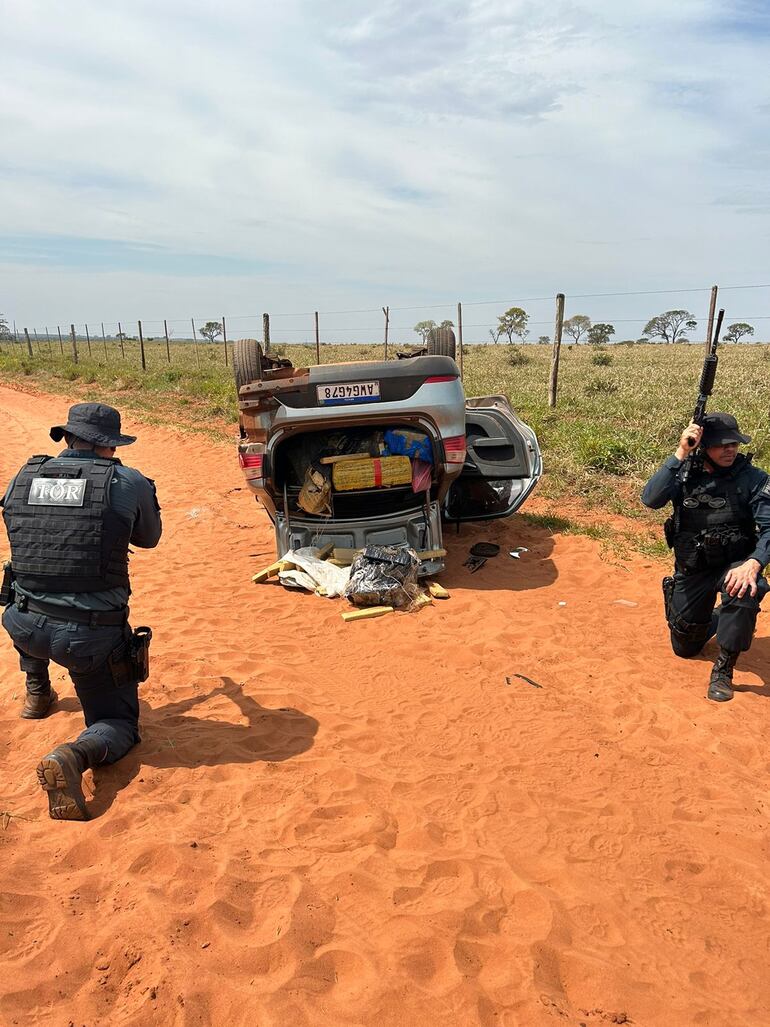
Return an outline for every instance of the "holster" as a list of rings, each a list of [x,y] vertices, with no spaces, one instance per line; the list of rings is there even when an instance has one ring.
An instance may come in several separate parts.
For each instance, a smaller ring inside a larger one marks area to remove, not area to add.
[[[149,675],[149,649],[153,631],[148,626],[139,626],[123,642],[112,651],[108,658],[108,662],[116,687],[132,686],[146,680]]]
[[[676,579],[672,576],[667,576],[662,579],[662,588],[664,600],[664,606],[666,621],[673,634],[683,642],[704,642],[710,626],[710,622],[702,624],[688,622],[679,616],[673,613],[672,604]]]
[[[147,626],[138,626],[133,632],[131,640],[132,644],[132,657],[136,672],[138,682],[143,682],[148,679],[150,665],[149,656],[149,652],[152,635],[152,630]]]
[[[3,570],[2,583],[0,586],[0,606],[4,607],[13,603],[15,598],[15,591],[13,586],[14,580],[14,576],[10,560],[3,563]]]

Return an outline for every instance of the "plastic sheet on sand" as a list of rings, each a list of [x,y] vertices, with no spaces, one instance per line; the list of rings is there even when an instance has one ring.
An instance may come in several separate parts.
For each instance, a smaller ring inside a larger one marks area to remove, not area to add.
[[[350,576],[350,567],[338,567],[318,558],[319,550],[315,547],[304,547],[297,550],[290,550],[280,559],[295,564],[296,569],[290,569],[280,572],[279,579],[282,584],[288,587],[302,588],[326,597],[336,597],[343,593]]]

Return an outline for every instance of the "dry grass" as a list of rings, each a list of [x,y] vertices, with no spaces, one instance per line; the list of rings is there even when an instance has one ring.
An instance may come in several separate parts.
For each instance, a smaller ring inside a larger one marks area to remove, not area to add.
[[[642,485],[657,464],[673,450],[695,402],[703,350],[699,346],[618,345],[602,350],[589,346],[563,346],[559,383],[559,402],[555,411],[546,406],[551,347],[535,345],[515,348],[503,344],[467,347],[464,382],[469,395],[505,394],[539,436],[547,472],[538,491],[554,509],[580,507],[657,524],[660,518],[641,509],[637,498]],[[231,368],[225,366],[222,346],[199,345],[200,369],[191,345],[172,342],[172,363],[167,362],[164,344],[147,344],[148,371],[141,372],[137,344],[127,343],[125,362],[112,342],[108,362],[96,344],[93,359],[83,358],[78,365],[56,353],[38,352],[30,359],[20,347],[2,346],[0,374],[5,380],[24,378],[44,389],[111,399],[120,407],[136,410],[155,423],[181,423],[222,437],[231,435],[226,426],[238,420]],[[770,371],[770,347],[763,345],[732,346],[723,346],[712,409],[732,410],[752,438],[758,464],[770,462],[770,410],[764,384]],[[380,345],[323,345],[323,363],[381,358]],[[276,351],[300,365],[315,362],[315,350],[309,346],[275,346]]]

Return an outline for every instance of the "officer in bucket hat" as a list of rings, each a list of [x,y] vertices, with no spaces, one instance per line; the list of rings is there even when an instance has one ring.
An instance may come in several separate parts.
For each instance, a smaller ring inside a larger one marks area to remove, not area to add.
[[[136,442],[135,436],[122,434],[120,412],[104,403],[81,403],[71,406],[66,423],[51,427],[50,438],[67,444],[58,457],[32,456],[11,482],[1,503],[11,549],[11,561],[5,571],[2,623],[19,654],[21,670],[26,674],[26,696],[21,716],[29,720],[46,718],[58,698],[49,679],[49,660],[68,669],[85,717],[86,728],[74,742],[61,744],[43,757],[37,768],[38,783],[48,795],[50,817],[63,820],[84,820],[88,818],[81,782],[83,772],[100,764],[116,762],[139,741],[138,683],[147,675],[150,629],[131,630],[128,622],[130,589],[128,567],[129,545],[153,549],[161,539],[162,527],[154,482],[115,457],[116,448]]]

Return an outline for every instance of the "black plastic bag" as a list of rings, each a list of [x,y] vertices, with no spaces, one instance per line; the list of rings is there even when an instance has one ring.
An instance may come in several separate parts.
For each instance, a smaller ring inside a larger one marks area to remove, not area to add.
[[[353,561],[350,578],[344,593],[352,604],[363,607],[384,605],[399,608],[409,607],[418,593],[417,576],[420,561],[415,552],[406,546],[390,546],[370,545]]]

